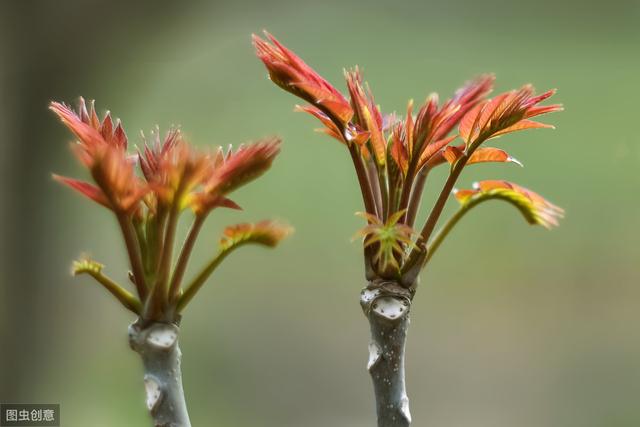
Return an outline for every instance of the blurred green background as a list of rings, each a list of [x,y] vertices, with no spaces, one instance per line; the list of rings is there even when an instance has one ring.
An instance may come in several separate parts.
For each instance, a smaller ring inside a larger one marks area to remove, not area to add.
[[[635,427],[640,425],[640,233],[638,109],[640,64],[640,6],[637,0],[508,2],[500,0],[451,2],[347,2],[332,1],[210,2],[69,0],[65,1],[3,1],[1,13],[0,228],[0,402],[61,403],[63,426],[147,426],[139,357],[127,348],[126,329],[132,317],[88,278],[70,278],[69,262],[84,251],[106,264],[108,273],[123,280],[126,264],[117,227],[110,214],[51,181],[50,172],[86,176],[67,150],[70,135],[45,108],[51,99],[73,102],[79,95],[97,99],[98,108],[121,117],[133,143],[141,129],[179,124],[195,145],[234,144],[277,133],[286,141],[281,155],[268,175],[235,194],[244,212],[217,212],[202,234],[192,266],[194,270],[207,260],[225,223],[273,217],[289,221],[298,232],[275,251],[247,247],[228,259],[185,313],[182,338],[184,381],[193,424],[230,427],[333,426],[374,426],[373,396],[366,368],[368,327],[358,305],[358,292],[364,284],[359,245],[349,240],[362,221],[352,215],[362,207],[347,151],[335,141],[314,132],[314,119],[291,112],[296,100],[270,83],[250,44],[250,34],[266,27],[342,90],[342,67],[359,64],[385,112],[403,111],[408,97],[420,101],[434,90],[446,98],[463,81],[481,72],[495,72],[498,92],[532,82],[539,90],[555,87],[567,111],[545,118],[558,129],[514,134],[496,142],[525,164],[524,170],[512,165],[468,167],[460,185],[480,179],[507,178],[539,192],[568,212],[560,228],[550,232],[529,226],[506,204],[487,204],[463,220],[425,271],[413,309],[408,350],[408,384],[415,426],[462,427]],[[426,198],[432,201],[443,171],[431,183]]]

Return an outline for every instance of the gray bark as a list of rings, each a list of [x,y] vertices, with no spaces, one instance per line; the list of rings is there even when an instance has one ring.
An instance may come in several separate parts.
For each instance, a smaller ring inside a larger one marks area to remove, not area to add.
[[[360,301],[364,312],[369,321],[371,333],[371,341],[369,345],[369,353],[368,370],[371,376],[374,388],[378,421],[378,427],[408,427],[412,421],[409,409],[409,400],[406,392],[404,358],[407,332],[412,295],[409,290],[392,282],[380,281],[371,281],[367,287],[362,290]]]
[[[141,356],[144,368],[144,379],[147,408],[153,420],[155,427],[191,427],[187,410],[182,383],[181,370],[181,353],[178,343],[179,328],[174,323],[144,322],[140,319],[129,327],[129,340],[131,348]]]

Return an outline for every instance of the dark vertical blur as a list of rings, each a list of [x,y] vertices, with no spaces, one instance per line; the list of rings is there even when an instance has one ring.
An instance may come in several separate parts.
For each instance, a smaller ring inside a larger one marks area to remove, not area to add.
[[[38,377],[42,359],[56,343],[49,341],[48,332],[54,319],[44,315],[43,305],[51,306],[61,304],[56,298],[59,294],[48,280],[46,259],[54,254],[46,246],[45,236],[55,230],[47,230],[47,213],[41,201],[48,186],[49,158],[61,155],[60,146],[51,135],[61,135],[60,130],[47,114],[46,105],[53,99],[73,99],[86,81],[97,74],[97,67],[113,66],[119,60],[118,47],[123,44],[143,46],[148,37],[158,36],[151,29],[169,32],[180,23],[181,12],[186,10],[179,2],[164,0],[145,2],[91,0],[41,1],[2,1],[2,76],[0,136],[2,140],[1,168],[2,174],[2,206],[0,219],[2,242],[0,257],[2,275],[1,322],[2,346],[12,347],[10,352],[2,348],[2,368],[0,372],[0,401],[19,401],[28,397],[28,389]],[[148,12],[151,5],[154,11],[151,19]]]

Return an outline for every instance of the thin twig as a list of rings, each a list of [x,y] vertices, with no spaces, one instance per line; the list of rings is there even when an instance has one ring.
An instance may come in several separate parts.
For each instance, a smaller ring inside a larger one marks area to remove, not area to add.
[[[371,187],[364,164],[355,144],[350,143],[349,150],[356,172],[361,191],[366,212],[378,216],[380,216],[377,211]]]
[[[426,265],[445,239],[449,233],[453,228],[459,221],[472,207],[476,206],[479,202],[470,201],[469,203],[464,205],[451,217],[447,221],[434,237],[429,243],[428,247],[429,249],[425,259],[424,264]]]
[[[444,208],[452,190],[465,165],[469,155],[465,154],[454,165],[426,222],[416,242],[416,247],[410,253],[402,269],[403,282],[410,283],[416,279],[427,255],[427,245],[426,243],[431,235]]]
[[[86,271],[86,274],[88,274],[98,282],[129,310],[138,315],[142,312],[142,306],[139,300],[131,293],[119,285],[107,276],[98,271]]]
[[[116,216],[121,229],[127,250],[131,266],[137,292],[141,301],[145,300],[147,293],[147,285],[145,280],[140,251],[140,248],[132,222],[130,217],[123,213],[116,213]]]
[[[158,211],[156,215],[155,233],[156,246],[155,244],[154,251],[152,261],[152,265],[154,277],[158,276],[160,269],[160,261],[162,254],[164,246],[164,239],[165,229],[167,217],[167,211],[163,206],[159,206]]]
[[[425,166],[418,174],[415,181],[407,207],[407,212],[405,222],[409,227],[413,227],[419,209],[424,188],[430,169]]]
[[[383,212],[383,204],[382,197],[380,189],[380,182],[378,179],[378,174],[376,166],[373,160],[366,161],[367,172],[368,178],[371,185],[377,212]]]
[[[180,287],[188,262],[191,253],[198,235],[206,218],[207,214],[202,214],[195,217],[188,234],[181,249],[180,254],[173,273],[169,290],[169,294],[170,302],[174,302],[179,295]]]
[[[384,222],[393,212],[390,211],[389,202],[389,191],[387,179],[386,167],[382,169],[378,169],[377,177],[381,194],[382,204],[382,216],[381,218]]]
[[[233,246],[227,250],[220,251],[200,272],[185,289],[184,293],[179,297],[177,305],[176,312],[180,313],[191,300],[221,262],[234,250],[241,244]]]
[[[184,189],[184,180],[181,180],[174,194],[173,199],[168,216],[167,223],[164,232],[163,241],[156,282],[152,290],[147,314],[153,317],[161,312],[164,307],[168,302],[168,284],[171,268],[173,256],[173,250],[178,220],[180,213],[180,202]]]

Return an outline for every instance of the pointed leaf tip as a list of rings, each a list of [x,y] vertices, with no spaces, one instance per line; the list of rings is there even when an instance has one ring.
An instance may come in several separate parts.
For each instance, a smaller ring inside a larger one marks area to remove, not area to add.
[[[107,208],[112,209],[109,203],[107,197],[101,189],[89,183],[71,178],[62,176],[56,174],[52,174],[52,178],[56,181],[71,188],[82,195],[98,203]]]

